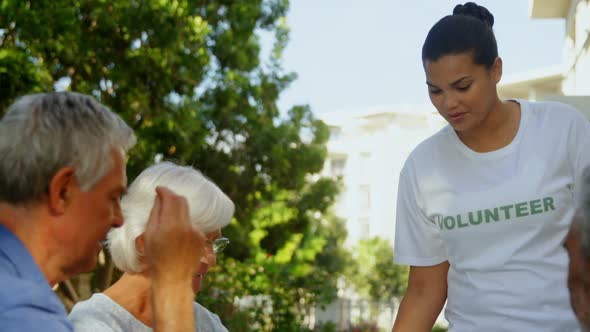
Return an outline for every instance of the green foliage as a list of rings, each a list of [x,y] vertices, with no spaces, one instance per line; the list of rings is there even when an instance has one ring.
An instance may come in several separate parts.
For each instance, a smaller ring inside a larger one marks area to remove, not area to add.
[[[331,179],[308,180],[322,169],[326,155],[327,128],[307,106],[296,106],[281,114],[276,104],[279,95],[296,76],[292,73],[284,73],[280,59],[289,38],[285,16],[289,5],[288,0],[205,1],[201,0],[116,1],[96,0],[15,1],[0,0],[0,113],[18,96],[32,92],[53,90],[55,86],[92,95],[118,113],[137,130],[138,144],[129,155],[128,170],[130,181],[157,157],[195,166],[217,183],[236,203],[235,221],[223,231],[232,243],[216,269],[208,275],[209,281],[199,300],[215,310],[232,331],[264,330],[299,331],[302,314],[317,303],[327,303],[335,297],[337,277],[350,260],[340,246],[346,235],[341,224],[327,212],[339,188]],[[112,270],[112,261],[108,257],[98,270],[64,285],[62,297],[68,305],[108,286],[119,273]],[[267,31],[276,37],[268,59],[261,58],[259,31]],[[257,296],[266,301],[243,311],[236,305],[236,299]]]
[[[394,255],[392,247],[388,241],[378,237],[369,239],[361,240],[354,250],[354,257],[357,263],[357,268],[356,273],[351,274],[350,278],[358,292],[363,295],[368,296],[375,301],[390,301],[392,298],[402,296],[405,292],[407,284],[409,270],[407,266],[402,266],[395,264],[393,259]]]
[[[354,332],[377,332],[380,330],[379,329],[376,323],[368,321],[369,322],[362,321],[360,322],[352,325],[349,329],[349,331]]]
[[[337,289],[335,276],[350,263],[350,257],[342,248],[342,243],[345,237],[342,221],[332,217],[312,222],[313,227],[308,228],[305,233],[292,234],[281,249],[275,254],[266,251],[259,245],[253,245],[257,250],[257,254],[242,264],[229,257],[222,257],[223,264],[216,267],[216,271],[208,275],[203,290],[198,297],[200,302],[219,313],[235,310],[233,296],[243,296],[255,294],[267,294],[260,302],[252,305],[242,313],[241,320],[236,320],[237,325],[231,331],[250,331],[242,322],[255,322],[261,325],[255,330],[266,331],[302,331],[299,322],[302,315],[317,304],[326,304],[335,300]],[[233,282],[232,292],[225,291],[223,286]],[[264,226],[256,230],[264,230]],[[266,307],[271,306],[271,311]]]
[[[314,331],[317,332],[337,332],[337,326],[335,323],[331,322],[325,322],[327,323],[319,324]]]
[[[12,100],[25,93],[41,92],[49,89],[51,80],[48,74],[42,66],[29,60],[25,50],[9,49],[0,48],[0,90],[2,93],[0,100],[0,109],[3,110],[7,108]]]

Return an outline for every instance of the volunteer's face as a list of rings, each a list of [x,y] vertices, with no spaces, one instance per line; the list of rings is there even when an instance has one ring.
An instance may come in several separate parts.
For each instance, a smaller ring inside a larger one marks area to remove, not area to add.
[[[424,61],[424,67],[430,100],[442,117],[458,132],[473,130],[480,126],[492,108],[497,97],[496,86],[501,76],[501,61],[499,57],[490,70],[482,65],[474,63],[471,53],[462,53],[460,54],[446,55],[435,61]]]

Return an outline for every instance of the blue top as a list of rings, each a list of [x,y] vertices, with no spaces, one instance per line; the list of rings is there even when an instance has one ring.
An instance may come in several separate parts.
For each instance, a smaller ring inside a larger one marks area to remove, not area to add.
[[[73,328],[67,317],[67,314],[62,303],[53,291],[48,282],[24,245],[13,233],[0,224],[0,331],[5,332],[37,331],[52,332],[72,332]]]

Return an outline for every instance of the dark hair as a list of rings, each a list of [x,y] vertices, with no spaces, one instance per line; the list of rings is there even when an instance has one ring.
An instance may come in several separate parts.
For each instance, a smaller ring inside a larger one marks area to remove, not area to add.
[[[453,15],[448,15],[437,22],[430,30],[427,36],[422,49],[422,61],[435,61],[445,55],[467,53],[472,53],[474,62],[479,65],[483,65],[487,68],[491,68],[498,55],[497,45],[493,30],[494,18],[492,14],[484,7],[471,2],[468,2],[463,5],[457,5],[453,11]]]

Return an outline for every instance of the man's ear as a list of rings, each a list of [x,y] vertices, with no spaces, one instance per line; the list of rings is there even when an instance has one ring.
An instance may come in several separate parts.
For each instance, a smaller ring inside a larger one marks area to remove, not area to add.
[[[68,166],[60,169],[53,175],[49,184],[48,193],[48,205],[50,213],[58,215],[64,214],[66,208],[71,202],[73,195],[76,190],[79,190],[77,181],[75,177],[75,172],[73,168]]]

